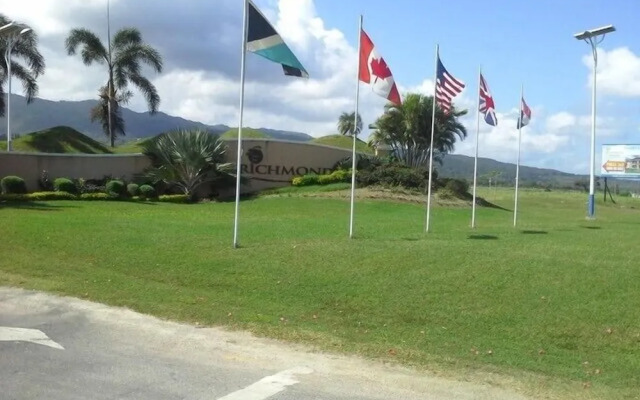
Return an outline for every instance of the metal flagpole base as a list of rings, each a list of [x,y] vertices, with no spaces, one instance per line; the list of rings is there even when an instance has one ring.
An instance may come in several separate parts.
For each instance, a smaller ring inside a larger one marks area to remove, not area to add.
[[[595,220],[595,195],[593,194],[589,194],[588,201],[588,212],[587,219],[591,220]]]

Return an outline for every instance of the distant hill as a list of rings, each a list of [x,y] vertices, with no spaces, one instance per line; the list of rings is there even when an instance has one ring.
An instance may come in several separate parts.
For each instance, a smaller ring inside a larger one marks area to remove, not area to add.
[[[348,149],[352,149],[353,145],[353,141],[351,137],[337,134],[335,135],[330,135],[317,138],[312,140],[313,143],[342,148]],[[356,145],[356,151],[366,153],[373,154],[374,150],[365,142],[357,138]]]
[[[305,133],[298,132],[277,130],[265,128],[259,128],[258,130],[262,131],[269,137],[275,139],[294,141],[298,141],[305,142],[310,141],[314,138],[312,136]]]
[[[111,153],[110,149],[103,144],[79,132],[72,128],[64,126],[59,126],[53,128],[27,134],[18,138],[13,141],[13,147],[15,151],[57,153],[75,153],[100,154]]]
[[[572,187],[577,180],[588,178],[588,176],[568,173],[556,170],[531,167],[521,165],[520,170],[520,181],[523,186],[530,185],[534,185],[547,184],[558,187]],[[487,184],[490,176],[493,183],[504,184],[511,184],[515,183],[516,168],[515,164],[500,162],[492,159],[484,158],[478,158],[478,179],[480,184]],[[459,178],[463,178],[470,182],[473,181],[474,157],[460,155],[450,154],[445,156],[442,166],[435,165],[440,177],[444,177]]]
[[[106,143],[106,139],[101,127],[98,123],[92,123],[89,118],[91,108],[97,104],[97,100],[69,101],[53,101],[37,98],[29,105],[23,96],[11,94],[11,123],[13,133],[19,135],[48,129],[55,126],[68,126],[95,139]],[[231,128],[225,125],[208,125],[159,112],[153,115],[148,112],[139,113],[123,107],[123,115],[126,125],[126,136],[118,140],[123,142],[138,138],[145,138],[152,137],[164,132],[177,129],[192,129],[197,128],[206,130],[214,134],[223,134]],[[309,141],[312,137],[303,133],[260,128],[270,138],[298,141]],[[5,138],[3,133],[0,139]]]

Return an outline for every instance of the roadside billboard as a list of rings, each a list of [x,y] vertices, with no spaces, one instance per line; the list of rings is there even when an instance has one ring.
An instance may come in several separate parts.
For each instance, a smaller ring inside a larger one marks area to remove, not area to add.
[[[602,145],[602,162],[600,170],[600,175],[604,177],[610,177],[627,178],[640,179],[640,145]]]

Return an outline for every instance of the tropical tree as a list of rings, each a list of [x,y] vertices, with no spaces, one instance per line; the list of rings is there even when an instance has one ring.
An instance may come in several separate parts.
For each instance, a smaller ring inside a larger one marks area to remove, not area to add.
[[[206,183],[213,183],[219,181],[228,182],[233,175],[233,168],[232,164],[224,162],[226,144],[216,136],[204,130],[179,130],[163,134],[143,143],[143,153],[149,157],[151,162],[151,166],[144,175],[155,183],[162,182],[169,185],[175,185],[186,195],[194,198],[197,188]]]
[[[22,83],[23,91],[28,103],[32,102],[38,92],[37,78],[45,72],[45,61],[38,49],[38,38],[35,32],[32,30],[19,36],[18,40],[14,43],[11,53],[11,75]],[[0,79],[0,116],[4,116],[6,107],[5,100],[6,96],[4,88],[4,84],[8,82],[8,66],[4,57],[0,57],[0,67],[2,71],[2,75]],[[0,36],[0,54],[5,56],[8,44],[7,38]],[[0,26],[4,26],[12,21],[0,13]]]
[[[75,55],[81,46],[80,54],[84,64],[88,66],[96,63],[107,67],[108,77],[106,84],[99,89],[100,103],[91,113],[91,119],[101,121],[106,135],[110,139],[111,147],[114,147],[116,136],[125,134],[125,126],[121,114],[121,105],[125,104],[133,96],[128,88],[130,84],[139,89],[146,99],[149,110],[153,115],[157,110],[160,102],[160,97],[155,87],[148,78],[142,75],[142,66],[147,65],[159,74],[162,70],[163,64],[162,58],[158,51],[143,41],[141,33],[135,28],[125,28],[118,31],[110,42],[108,46],[104,45],[96,35],[87,29],[72,29],[64,44],[69,55]]]
[[[353,136],[354,130],[358,136],[362,130],[363,126],[362,120],[360,114],[358,114],[356,128],[354,129],[355,116],[355,112],[349,113],[343,112],[340,116],[338,122],[338,130],[340,134],[347,136]]]
[[[433,108],[433,97],[409,92],[400,106],[390,103],[386,105],[384,114],[375,121],[370,127],[373,131],[368,142],[373,146],[383,144],[391,146],[394,156],[408,166],[413,167],[427,166],[431,149],[431,125]],[[454,151],[456,140],[463,140],[467,135],[466,128],[459,122],[459,118],[468,112],[464,110],[458,110],[454,108],[448,113],[443,112],[440,108],[436,108],[435,119],[434,146],[434,160],[441,161],[445,154]]]

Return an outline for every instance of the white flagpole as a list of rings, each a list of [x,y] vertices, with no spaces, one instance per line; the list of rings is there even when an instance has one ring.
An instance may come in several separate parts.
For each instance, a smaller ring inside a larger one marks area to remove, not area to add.
[[[351,196],[350,213],[349,234],[349,238],[353,238],[354,234],[354,205],[355,197],[356,175],[357,162],[356,159],[356,150],[357,130],[358,124],[359,102],[360,78],[361,56],[361,35],[363,23],[363,17],[361,14],[359,19],[358,42],[358,65],[356,77],[356,93],[355,108],[354,125],[353,138],[352,161],[352,179]]]
[[[241,57],[240,105],[239,120],[237,146],[237,159],[236,182],[235,214],[234,221],[234,228],[233,247],[238,249],[238,226],[239,212],[240,192],[242,145],[242,130],[243,124],[244,102],[245,82],[247,41],[248,21],[248,0],[243,0],[244,9],[243,20],[242,56]]]
[[[478,84],[478,97],[476,137],[476,143],[474,163],[473,193],[473,196],[471,228],[475,229],[476,204],[477,174],[479,139],[480,117],[480,101],[481,73],[481,66],[479,67]]]
[[[519,110],[519,114],[518,121],[519,119],[518,128],[518,149],[516,173],[515,184],[515,191],[514,214],[514,218],[513,223],[515,228],[517,225],[518,197],[519,181],[520,162],[521,154],[521,141],[522,119],[522,112],[523,90],[523,85],[521,85],[521,93],[519,103],[520,105]]]
[[[439,46],[437,43],[436,48],[434,75],[434,88],[432,110],[431,138],[429,151],[430,149],[429,170],[428,185],[427,192],[428,190],[427,205],[426,224],[425,231],[427,234],[430,230],[430,218],[431,196],[432,179],[433,161],[434,130],[435,130],[436,99],[437,77],[438,60],[439,52]]]

